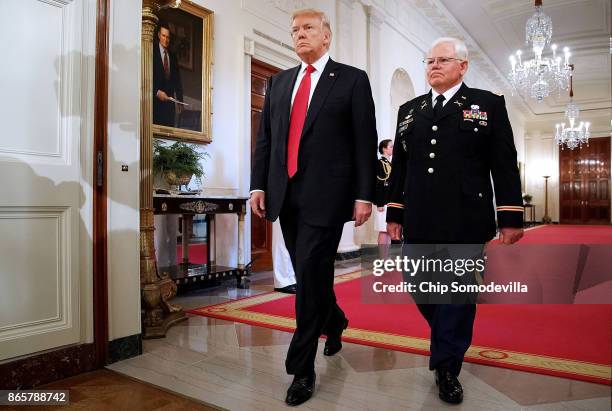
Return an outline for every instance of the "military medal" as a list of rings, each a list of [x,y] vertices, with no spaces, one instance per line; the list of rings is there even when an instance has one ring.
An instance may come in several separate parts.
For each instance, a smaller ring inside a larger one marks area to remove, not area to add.
[[[487,117],[487,112],[483,111],[480,111],[480,109],[478,105],[471,105],[470,110],[463,110],[463,120],[466,121],[470,121],[472,122],[476,120],[481,120],[486,122],[488,118]],[[486,123],[484,124],[480,123],[478,124],[485,125],[486,125]]]

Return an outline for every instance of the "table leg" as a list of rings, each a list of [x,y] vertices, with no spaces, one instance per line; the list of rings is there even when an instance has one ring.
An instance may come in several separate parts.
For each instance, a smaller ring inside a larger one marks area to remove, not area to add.
[[[193,216],[189,214],[182,214],[182,248],[183,256],[182,263],[185,265],[189,265],[189,242],[191,235],[192,222]]]
[[[208,263],[211,267],[216,265],[216,233],[215,214],[207,214],[209,220],[208,223],[209,224],[208,231],[208,256],[209,258]]]
[[[244,270],[245,266],[244,238],[245,222],[245,213],[238,213],[238,239],[237,237],[238,245],[238,258],[237,265],[239,270]]]

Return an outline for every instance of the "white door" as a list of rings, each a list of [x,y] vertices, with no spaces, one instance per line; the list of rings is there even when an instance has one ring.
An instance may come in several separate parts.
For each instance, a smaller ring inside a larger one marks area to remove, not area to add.
[[[93,82],[95,34],[95,1],[88,0],[0,0],[0,191],[0,335],[0,361],[91,339],[91,289],[92,216],[91,207]]]

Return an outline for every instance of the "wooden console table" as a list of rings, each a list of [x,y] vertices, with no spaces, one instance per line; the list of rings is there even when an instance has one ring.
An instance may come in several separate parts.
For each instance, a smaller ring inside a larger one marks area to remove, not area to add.
[[[154,214],[182,214],[182,251],[183,259],[181,264],[164,268],[175,283],[179,292],[196,287],[208,281],[227,278],[236,277],[239,288],[248,288],[250,265],[245,264],[244,238],[245,233],[244,220],[246,213],[246,202],[248,198],[244,197],[154,194],[153,199]],[[216,264],[216,241],[215,214],[236,214],[238,218],[238,232],[237,267],[220,266]],[[189,241],[193,218],[194,214],[205,214],[207,224],[207,253],[206,264],[190,264],[189,259]]]

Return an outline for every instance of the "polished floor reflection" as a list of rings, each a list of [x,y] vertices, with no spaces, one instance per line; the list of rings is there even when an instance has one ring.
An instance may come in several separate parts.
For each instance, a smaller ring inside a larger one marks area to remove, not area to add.
[[[460,377],[466,393],[464,401],[460,406],[446,405],[439,400],[432,373],[427,368],[428,358],[424,356],[353,344],[344,343],[342,352],[333,357],[323,357],[321,343],[316,361],[317,383],[314,397],[299,408],[319,410],[432,410],[449,408],[467,410],[611,410],[610,386],[601,385],[474,364],[466,363]],[[285,374],[284,361],[291,334],[276,330],[191,315],[188,320],[172,328],[165,339],[144,341],[144,355],[109,366],[113,370],[186,396],[220,407],[233,410],[262,410],[285,409],[284,399],[291,377]],[[271,273],[253,274],[250,290],[237,289],[234,282],[227,282],[217,287],[190,293],[173,301],[188,309],[272,291],[273,285]],[[353,263],[336,263],[336,275],[353,271],[356,267]]]

